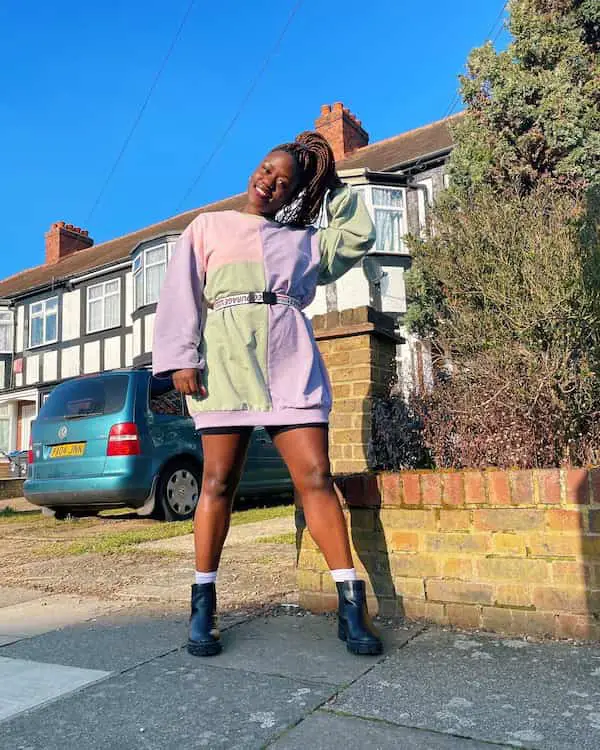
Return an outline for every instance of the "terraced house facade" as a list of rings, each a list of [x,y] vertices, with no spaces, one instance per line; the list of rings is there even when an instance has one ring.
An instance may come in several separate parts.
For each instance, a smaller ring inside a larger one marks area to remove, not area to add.
[[[243,208],[245,196],[241,194],[185,213],[96,246],[86,230],[60,221],[52,225],[45,237],[44,263],[0,282],[0,450],[25,450],[29,442],[30,426],[47,394],[61,381],[81,374],[150,364],[155,309],[166,268],[179,234],[200,212]],[[402,326],[406,305],[404,274],[411,261],[403,238],[409,232],[418,233],[425,224],[428,205],[446,184],[445,164],[453,144],[447,119],[371,144],[359,120],[339,103],[323,106],[314,126],[327,137],[333,147],[341,178],[362,192],[377,227],[377,244],[362,263],[334,284],[319,289],[315,300],[306,311],[308,315],[369,305],[392,316],[405,342],[398,347],[398,371],[404,385],[427,378],[427,358],[420,343],[407,335]]]

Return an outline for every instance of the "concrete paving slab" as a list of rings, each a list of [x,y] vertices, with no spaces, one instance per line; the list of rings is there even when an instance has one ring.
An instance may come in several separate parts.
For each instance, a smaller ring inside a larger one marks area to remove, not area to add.
[[[386,650],[383,656],[356,656],[348,652],[345,646],[337,637],[337,621],[333,618],[304,614],[300,616],[282,614],[278,616],[257,617],[224,633],[223,638],[224,651],[210,662],[217,666],[243,669],[252,672],[277,675],[329,684],[344,684],[352,681],[379,662],[385,655],[411,638],[419,631],[419,627],[389,629],[382,632]]]
[[[10,644],[12,644],[29,637],[30,636],[23,634],[16,633],[9,635],[0,635],[0,647]]]
[[[501,750],[502,746],[435,733],[425,730],[400,727],[379,721],[375,721],[317,711],[309,716],[290,731],[268,746],[274,750],[329,750],[333,747],[339,747],[345,750],[423,750]]]
[[[149,663],[104,681],[29,714],[9,720],[0,726],[0,747],[55,750],[197,750],[202,747],[211,750],[239,748],[245,750],[258,749],[300,720],[331,695],[331,689],[324,686],[284,678],[211,667],[209,659],[198,659],[190,664],[177,653]]]
[[[340,694],[333,705],[334,711],[483,740],[539,750],[596,750],[600,745],[600,647],[580,646],[556,643],[535,644],[522,640],[431,630],[423,633]]]
[[[94,598],[86,598],[78,596],[57,594],[43,597],[0,608],[0,636],[11,636],[17,633],[28,636],[36,635],[79,622],[85,621],[117,609],[122,605]]]
[[[41,662],[59,663],[68,666],[114,672],[127,669],[182,647],[186,642],[187,621],[183,617],[173,618],[140,618],[129,615],[119,616],[101,617],[92,622],[82,623],[3,647],[0,654],[5,657],[32,659]]]
[[[44,664],[33,661],[0,657],[0,721],[7,719],[92,683],[107,677],[109,673],[104,671],[80,669],[53,664]],[[2,747],[10,747],[2,743]]]

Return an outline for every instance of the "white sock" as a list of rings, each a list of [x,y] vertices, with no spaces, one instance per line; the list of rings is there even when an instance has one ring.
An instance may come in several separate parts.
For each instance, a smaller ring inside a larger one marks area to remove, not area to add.
[[[334,582],[339,583],[337,582],[352,581],[357,580],[356,570],[354,567],[349,569],[335,569],[330,571],[333,578]]]
[[[215,583],[217,578],[217,571],[209,572],[205,572],[195,571],[195,583],[198,584]]]

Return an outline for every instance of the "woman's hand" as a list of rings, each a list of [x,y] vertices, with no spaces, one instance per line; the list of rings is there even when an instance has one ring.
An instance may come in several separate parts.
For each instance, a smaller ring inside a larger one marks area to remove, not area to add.
[[[179,392],[185,395],[199,395],[203,397],[207,397],[207,391],[201,382],[199,370],[192,368],[179,370],[173,373],[172,377],[175,389]]]

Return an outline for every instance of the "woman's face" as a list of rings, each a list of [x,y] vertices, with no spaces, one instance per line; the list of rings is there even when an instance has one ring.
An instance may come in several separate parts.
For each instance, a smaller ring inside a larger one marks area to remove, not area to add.
[[[246,212],[271,217],[275,215],[282,207],[291,201],[295,194],[297,186],[297,169],[295,159],[285,151],[276,151],[269,153],[250,177],[247,191],[248,201]]]

